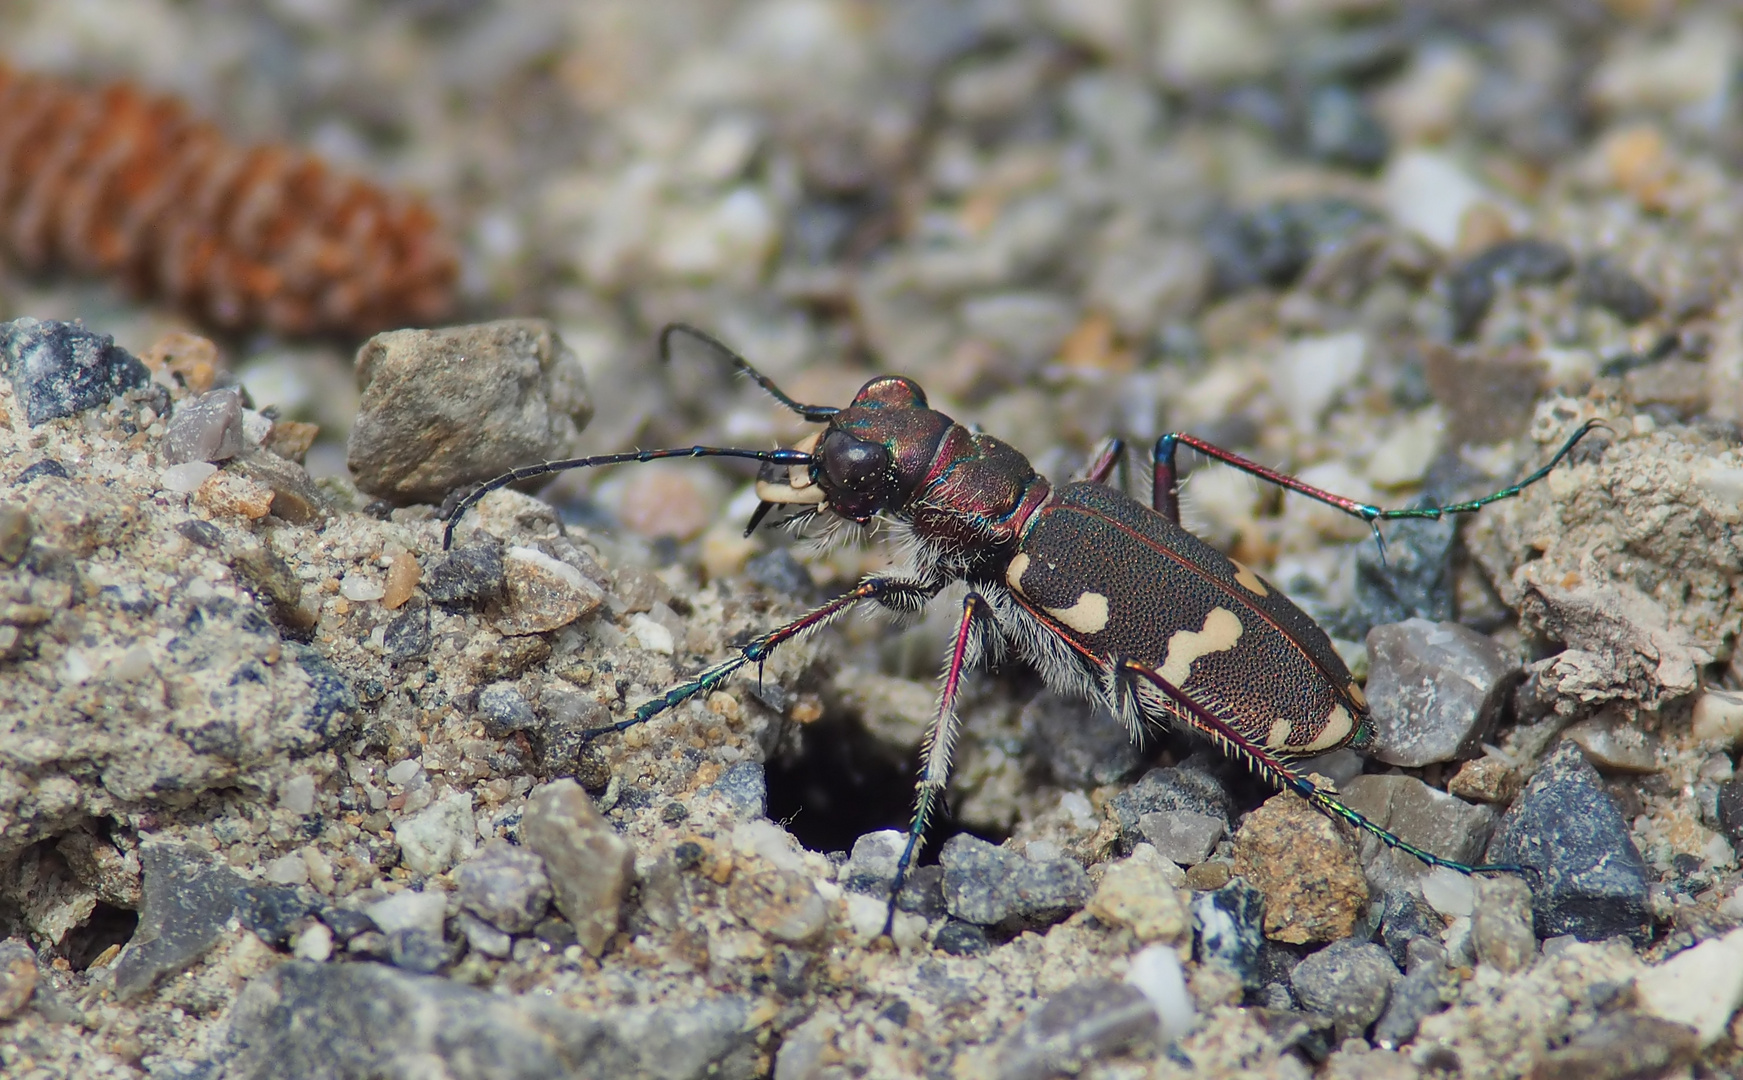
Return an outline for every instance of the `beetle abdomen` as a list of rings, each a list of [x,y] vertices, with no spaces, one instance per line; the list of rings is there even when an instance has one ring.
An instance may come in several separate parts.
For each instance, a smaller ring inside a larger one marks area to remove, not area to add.
[[[1122,658],[1140,663],[1261,745],[1281,754],[1311,755],[1367,738],[1366,702],[1325,633],[1270,583],[1131,498],[1097,483],[1066,484],[1034,517],[1007,569],[1006,580],[1018,602],[1071,639],[1080,653],[1104,666]]]

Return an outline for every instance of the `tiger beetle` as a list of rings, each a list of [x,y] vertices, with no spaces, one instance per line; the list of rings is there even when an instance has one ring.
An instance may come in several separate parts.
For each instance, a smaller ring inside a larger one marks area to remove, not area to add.
[[[1360,518],[1380,537],[1378,522],[1468,513],[1518,493],[1545,477],[1599,421],[1581,425],[1541,469],[1492,495],[1442,506],[1385,509],[1327,492],[1184,433],[1164,434],[1154,444],[1151,507],[1106,484],[1124,452],[1120,440],[1110,440],[1076,480],[1055,488],[1013,447],[930,408],[923,388],[907,377],[883,375],[866,382],[846,408],[798,403],[717,338],[688,325],[672,324],[659,335],[661,359],[669,359],[674,336],[685,334],[718,351],[783,406],[823,428],[790,448],[767,450],[697,446],[575,458],[521,467],[487,482],[457,502],[444,522],[444,550],[463,514],[490,491],[526,479],[571,469],[673,458],[729,457],[762,462],[748,536],[777,505],[797,508],[782,525],[822,517],[861,526],[880,518],[909,557],[905,572],[866,575],[853,589],[738,647],[733,655],[639,706],[622,721],[583,733],[587,739],[628,729],[720,686],[747,664],[761,666],[778,647],[868,601],[898,613],[915,613],[954,581],[968,585],[944,665],[936,710],[925,738],[914,810],[890,895],[888,934],[898,895],[946,783],[959,723],[955,711],[965,672],[1012,649],[1055,689],[1107,707],[1139,739],[1147,725],[1171,722],[1208,739],[1263,779],[1429,865],[1470,873],[1534,871],[1518,864],[1464,864],[1425,851],[1364,817],[1298,770],[1297,761],[1347,746],[1361,751],[1374,738],[1367,700],[1325,632],[1266,578],[1181,528],[1176,451],[1181,446]]]

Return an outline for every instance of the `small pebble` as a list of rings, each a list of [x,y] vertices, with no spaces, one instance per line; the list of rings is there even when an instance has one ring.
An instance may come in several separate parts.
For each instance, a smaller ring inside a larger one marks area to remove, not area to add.
[[[1451,251],[1458,243],[1461,220],[1468,208],[1487,199],[1487,193],[1450,155],[1437,151],[1412,148],[1395,155],[1382,178],[1382,199],[1394,223],[1418,234],[1443,251]]]
[[[315,778],[308,774],[299,774],[290,778],[280,785],[278,790],[279,806],[295,814],[306,816],[313,812],[317,788]]]
[[[383,629],[382,645],[384,654],[391,660],[402,661],[427,656],[433,644],[430,621],[430,604],[421,600],[400,611]]]
[[[438,557],[429,570],[425,591],[434,600],[440,603],[463,603],[486,600],[501,592],[505,574],[503,549],[493,538],[475,537],[472,541]]]
[[[137,934],[113,967],[115,996],[127,1000],[149,989],[160,977],[186,969],[220,941],[236,914],[246,883],[229,867],[217,861],[210,852],[194,844],[153,842],[140,845],[142,892]]]
[[[435,974],[452,961],[454,954],[440,932],[417,928],[401,930],[388,935],[388,960],[395,967],[418,974]]]
[[[81,324],[22,318],[0,324],[0,365],[10,379],[32,428],[54,418],[70,416],[104,404],[129,389],[145,386],[150,380],[150,372],[138,359],[114,344],[113,336],[93,332]]]
[[[35,954],[23,941],[8,940],[0,943],[0,1021],[6,1020],[17,1014],[30,1000],[37,985],[39,973]]]
[[[1302,960],[1291,974],[1290,983],[1297,997],[1305,1008],[1332,1016],[1341,1038],[1359,1035],[1384,1012],[1393,986],[1401,976],[1384,947],[1366,942],[1339,940]]]
[[[1228,794],[1211,770],[1215,767],[1208,759],[1192,758],[1178,766],[1153,769],[1109,801],[1109,807],[1120,829],[1122,842],[1127,850],[1150,840],[1142,830],[1142,818],[1148,813],[1185,811],[1220,818],[1227,830],[1232,830],[1233,803]]]
[[[384,589],[378,582],[357,572],[349,572],[341,579],[339,591],[341,596],[355,603],[369,602],[381,599],[384,594]]]
[[[1235,836],[1234,870],[1264,894],[1264,929],[1268,939],[1294,944],[1336,940],[1350,936],[1369,899],[1368,885],[1357,853],[1329,819],[1292,792],[1283,792],[1268,800],[1248,816]]]
[[[1537,943],[1533,930],[1530,886],[1517,874],[1486,875],[1475,880],[1476,900],[1472,913],[1472,932],[1479,961],[1508,974],[1527,968],[1535,960]]]
[[[855,841],[847,861],[838,872],[837,879],[846,890],[872,896],[887,897],[895,878],[899,857],[905,843],[906,834],[899,830],[882,830],[859,836]]]
[[[517,732],[532,729],[538,721],[531,707],[516,684],[503,682],[486,686],[478,693],[478,714],[483,721],[486,735],[497,740],[507,738]]]
[[[1528,786],[1502,819],[1486,854],[1486,861],[1515,863],[1535,867],[1542,876],[1534,885],[1533,907],[1535,931],[1541,938],[1573,933],[1582,941],[1602,940],[1623,933],[1641,944],[1649,938],[1652,924],[1648,871],[1632,839],[1631,830],[1582,751],[1573,743],[1563,743],[1541,764]]]
[[[542,860],[530,850],[494,838],[476,855],[460,865],[454,875],[461,904],[493,926],[511,934],[528,932],[543,918],[552,898],[552,890]]]
[[[269,486],[249,480],[235,473],[220,471],[211,476],[195,490],[192,504],[205,510],[214,517],[241,518],[256,522],[271,513],[275,493]]]
[[[160,474],[159,481],[165,490],[185,494],[191,494],[199,489],[205,482],[219,471],[218,466],[202,461],[194,461],[165,468]]]
[[[1140,845],[1131,856],[1108,866],[1086,908],[1087,912],[1108,925],[1127,927],[1140,942],[1173,942],[1185,936],[1192,924],[1187,904],[1188,897],[1178,888],[1179,870],[1168,863],[1149,845]]]
[[[1701,1039],[1685,1024],[1632,1012],[1621,1012],[1600,1018],[1592,1026],[1578,1033],[1564,1046],[1549,1051],[1536,1062],[1530,1074],[1532,1080],[1638,1080],[1679,1075],[1700,1056]]]
[[[1341,792],[1346,804],[1378,825],[1426,851],[1461,862],[1478,861],[1491,834],[1496,814],[1491,807],[1466,803],[1426,784],[1413,776],[1370,774],[1357,776],[1344,785]],[[1371,879],[1383,887],[1423,877],[1429,869],[1424,863],[1364,832],[1359,837],[1363,861]]]
[[[9,503],[0,505],[0,562],[15,566],[22,558],[28,547],[34,531],[29,515],[22,507]]]
[[[1489,638],[1456,623],[1435,623],[1414,617],[1401,623],[1374,627],[1367,639],[1370,668],[1366,691],[1376,726],[1370,755],[1390,764],[1412,767],[1453,760],[1471,754],[1498,714],[1519,663]]]
[[[1066,1072],[1075,1073],[1090,1062],[1155,1045],[1161,1035],[1161,1022],[1148,997],[1138,987],[1103,979],[1094,979],[1069,986],[1051,996],[1041,1007],[1030,1015],[1000,1049],[996,1074],[998,1080],[1047,1080]]]
[[[1662,742],[1653,734],[1630,722],[1623,711],[1602,710],[1599,714],[1577,722],[1563,731],[1563,737],[1579,745],[1593,765],[1604,771],[1638,774],[1658,772],[1666,766]]]
[[[408,553],[402,551],[395,555],[387,572],[382,597],[383,606],[391,610],[397,610],[410,599],[422,575],[422,570],[416,559]]]
[[[1167,1040],[1177,1039],[1191,1032],[1197,1021],[1193,998],[1186,984],[1185,975],[1178,952],[1171,946],[1152,945],[1131,956],[1124,981],[1140,990],[1149,1001],[1162,1025],[1162,1039]]]
[[[463,910],[456,919],[457,928],[466,939],[469,948],[475,952],[496,958],[505,958],[512,954],[514,942],[512,936],[469,912]]]
[[[186,539],[207,549],[216,550],[222,546],[222,533],[214,526],[207,522],[196,519],[187,519],[176,524],[176,531]]]
[[[1421,887],[1424,899],[1438,913],[1449,918],[1469,917],[1473,913],[1476,902],[1476,887],[1473,877],[1445,867],[1434,867],[1421,877]]]
[[[1477,331],[1493,303],[1498,285],[1518,283],[1544,283],[1558,281],[1572,272],[1574,261],[1571,252],[1559,243],[1527,238],[1505,240],[1490,247],[1455,270],[1447,283],[1454,338],[1468,338]]]
[[[471,794],[457,791],[436,801],[417,813],[396,822],[394,830],[403,864],[417,874],[438,875],[471,855],[476,845],[476,831]]]
[[[557,906],[574,929],[579,944],[591,956],[600,956],[618,928],[623,902],[634,879],[634,850],[595,809],[587,794],[575,781],[564,779],[536,788],[529,797],[520,830],[525,844],[543,859]]]
[[[447,896],[439,890],[417,891],[406,889],[378,902],[369,905],[363,910],[382,933],[390,935],[407,930],[422,930],[440,936],[446,913]]]
[[[1194,893],[1191,902],[1195,935],[1194,956],[1200,963],[1219,965],[1238,976],[1246,987],[1256,989],[1261,983],[1260,958],[1265,946],[1263,923],[1264,900],[1261,893],[1242,879],[1232,879],[1219,889]]]
[[[1425,938],[1418,938],[1411,941],[1407,973],[1394,984],[1385,1010],[1376,1024],[1373,1033],[1375,1045],[1385,1049],[1395,1049],[1408,1043],[1414,1038],[1423,1019],[1446,1008],[1456,996],[1459,979],[1447,966],[1445,951],[1437,944]]]
[[[325,962],[332,956],[334,940],[332,931],[321,922],[312,921],[293,937],[291,944],[292,955],[298,959],[321,963]]]
[[[409,787],[422,771],[421,763],[416,758],[408,758],[400,761],[391,766],[386,770],[385,777],[389,782],[402,787]]]
[[[1037,864],[1007,850],[965,833],[946,841],[938,861],[944,868],[943,890],[948,911],[957,918],[985,926],[996,925],[1008,919],[1037,923],[1051,923],[1081,908],[1090,899],[1091,889],[1087,874],[1076,861],[1065,857]]]
[[[243,434],[241,393],[233,387],[212,391],[182,402],[171,416],[161,447],[162,459],[172,465],[194,462],[217,462],[236,457],[245,447]]]
[[[1604,256],[1594,256],[1581,267],[1578,298],[1581,303],[1605,308],[1625,323],[1632,325],[1650,317],[1659,310],[1661,303],[1656,295],[1623,267]]]
[[[796,944],[811,940],[821,933],[828,924],[828,907],[809,879],[797,873],[773,867],[747,872],[735,872],[726,894],[726,902],[730,910],[755,930],[779,941]]]
[[[264,879],[275,884],[292,885],[302,885],[307,883],[309,878],[307,864],[300,853],[291,853],[269,861],[262,866],[262,875]]]
[[[738,818],[745,819],[763,818],[767,809],[767,784],[764,766],[760,762],[742,761],[729,766],[711,786],[712,793],[724,800]]]
[[[1702,1047],[1713,1044],[1726,1030],[1734,1013],[1743,1005],[1743,929],[1733,930],[1721,937],[1709,939],[1640,974],[1634,981],[1642,1012],[1694,1028]]]
[[[578,570],[532,547],[510,547],[503,558],[504,575],[505,611],[496,621],[496,628],[504,634],[543,633],[563,627],[598,609],[605,599],[604,590]]]
[[[991,944],[984,929],[974,924],[957,919],[949,919],[934,937],[933,944],[939,950],[953,956],[971,956],[984,954],[990,950]]]
[[[1203,862],[1226,833],[1226,823],[1224,817],[1185,810],[1168,812],[1149,812],[1139,817],[1139,831],[1161,856],[1180,866],[1193,866]]]
[[[1690,734],[1696,741],[1713,742],[1726,747],[1734,747],[1743,741],[1743,693],[1713,689],[1708,689],[1695,700],[1691,721]]]

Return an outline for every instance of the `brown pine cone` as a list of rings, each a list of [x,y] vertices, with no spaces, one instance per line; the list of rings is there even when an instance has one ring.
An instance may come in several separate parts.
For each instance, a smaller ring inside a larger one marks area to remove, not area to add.
[[[150,95],[125,82],[91,90],[48,76],[20,73],[0,64],[0,242],[31,270],[57,265],[118,277],[137,293],[161,297],[222,328],[266,327],[292,335],[332,332],[355,335],[439,320],[452,308],[457,256],[434,213],[424,201],[336,174],[316,157],[285,146],[238,148],[172,98]]]

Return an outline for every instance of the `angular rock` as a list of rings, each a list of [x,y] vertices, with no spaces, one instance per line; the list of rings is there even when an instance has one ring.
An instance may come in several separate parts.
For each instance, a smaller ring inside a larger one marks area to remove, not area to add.
[[[1488,248],[1455,270],[1447,283],[1454,338],[1468,338],[1478,329],[1492,304],[1499,284],[1550,282],[1564,278],[1574,267],[1572,253],[1562,244],[1527,238],[1502,241]]]
[[[438,937],[442,934],[447,908],[447,895],[439,890],[418,891],[407,889],[369,905],[364,911],[370,920],[383,934],[392,935],[409,930],[421,930]]]
[[[451,604],[483,602],[493,599],[501,592],[505,574],[502,545],[492,537],[475,533],[473,539],[441,556],[426,568],[425,592],[438,603]]]
[[[478,694],[478,713],[483,722],[486,736],[497,739],[507,738],[517,732],[532,729],[538,721],[531,707],[516,684],[505,682],[484,687]]]
[[[1457,523],[1449,517],[1438,521],[1409,519],[1392,523],[1386,528],[1384,550],[1373,544],[1362,545],[1356,553],[1354,605],[1338,622],[1336,636],[1362,641],[1375,627],[1420,618],[1442,623],[1453,615],[1452,559],[1457,536]]]
[[[849,891],[877,897],[887,897],[895,878],[898,861],[905,842],[905,833],[899,830],[882,830],[862,835],[856,839],[847,861],[838,872],[837,880]]]
[[[738,817],[749,820],[765,817],[767,805],[767,783],[763,764],[755,761],[742,761],[729,766],[711,786],[711,791],[726,802]]]
[[[1478,860],[1491,835],[1497,815],[1491,807],[1463,802],[1408,775],[1367,774],[1354,778],[1340,788],[1346,805],[1410,843],[1440,857],[1468,863]],[[1428,866],[1410,854],[1391,847],[1365,831],[1359,837],[1363,862],[1371,880],[1387,888],[1419,878],[1428,872]]]
[[[1596,767],[1609,772],[1644,774],[1661,771],[1666,765],[1661,739],[1629,720],[1625,709],[1607,708],[1570,726],[1563,733],[1563,738],[1577,743]]]
[[[574,1012],[535,996],[503,997],[446,979],[413,974],[374,964],[319,964],[293,960],[256,977],[245,986],[232,1011],[226,1076],[235,1080],[296,1080],[319,1077],[366,1076],[395,1077],[440,1076],[478,1080],[539,1080],[556,1075],[584,1080],[614,1080],[635,1075],[680,1080],[746,1073],[757,1027],[746,1022],[751,1010],[745,998],[719,997],[697,1004]]]
[[[1248,815],[1235,838],[1234,870],[1265,895],[1264,927],[1267,938],[1293,944],[1336,940],[1350,936],[1370,896],[1358,855],[1333,821],[1291,792],[1282,792]]]
[[[516,546],[508,549],[503,560],[505,609],[496,621],[496,628],[504,634],[515,635],[547,632],[565,626],[597,609],[605,599],[604,590],[578,570],[533,548]]]
[[[318,907],[315,897],[309,890],[285,885],[255,885],[239,890],[235,911],[241,922],[265,942],[277,946],[285,945],[301,922]],[[292,855],[296,859],[301,862],[300,856]]]
[[[1643,1012],[1695,1029],[1701,1046],[1710,1045],[1725,1032],[1733,1014],[1743,1005],[1743,928],[1701,943],[1642,973],[1634,982]]]
[[[576,771],[580,762],[582,748],[586,745],[587,733],[611,723],[609,713],[594,697],[560,684],[549,684],[541,692],[537,709],[541,722],[533,731],[540,769],[547,775],[560,775]]]
[[[17,940],[0,941],[0,1021],[7,1020],[19,1012],[30,1000],[37,985],[39,973],[35,954],[24,942]]]
[[[553,896],[543,861],[533,852],[500,840],[491,840],[478,854],[461,865],[455,873],[460,904],[492,925],[510,934],[530,931],[544,916]]]
[[[1206,859],[1226,832],[1226,822],[1221,816],[1186,810],[1172,811],[1153,811],[1139,816],[1139,830],[1148,842],[1164,857],[1181,866],[1197,865]]]
[[[402,330],[376,335],[357,352],[356,371],[362,395],[348,447],[348,464],[359,489],[396,503],[437,502],[455,488],[494,477],[520,465],[571,456],[578,451],[577,436],[593,413],[579,361],[543,320],[513,319],[437,330]]]
[[[1579,281],[1578,299],[1580,303],[1605,308],[1626,324],[1635,324],[1657,313],[1661,302],[1655,294],[1622,266],[1607,257],[1600,255],[1591,258],[1582,266]]]
[[[1452,760],[1472,753],[1498,714],[1519,664],[1492,640],[1456,623],[1435,623],[1413,618],[1401,623],[1376,627],[1367,635],[1370,669],[1366,690],[1376,728],[1369,755],[1391,764],[1413,767]]]
[[[943,888],[947,909],[952,916],[987,927],[1011,920],[1033,923],[1051,923],[1080,908],[1091,898],[1091,888],[1087,874],[1077,862],[1065,857],[1035,862],[968,834],[959,834],[946,842],[938,860],[944,868]]]
[[[404,661],[427,656],[433,644],[429,606],[427,602],[420,601],[407,606],[391,619],[384,628],[383,639],[383,652],[390,660]]]
[[[1026,1020],[999,1051],[996,1076],[1001,1080],[1046,1080],[1064,1073],[1075,1073],[1090,1062],[1154,1045],[1160,1039],[1160,1019],[1146,996],[1135,986],[1098,979],[1077,983],[1058,992]]]
[[[1291,974],[1291,986],[1304,1008],[1332,1016],[1341,1037],[1360,1034],[1384,1012],[1393,986],[1401,976],[1385,949],[1378,945],[1346,939],[1336,942],[1302,960]]]
[[[268,451],[255,449],[246,451],[232,460],[226,467],[226,471],[271,489],[270,511],[273,515],[294,524],[310,524],[329,518],[334,510],[330,501],[300,464]]]
[[[1674,1075],[1699,1057],[1701,1042],[1688,1026],[1647,1015],[1625,1012],[1599,1019],[1595,1024],[1575,1036],[1568,1044],[1544,1055],[1533,1067],[1531,1080],[1641,1080]]]
[[[828,908],[812,883],[801,875],[774,867],[768,867],[756,871],[735,873],[726,895],[727,907],[755,930],[777,940],[790,943],[803,943],[815,938],[828,924]]]
[[[115,964],[114,986],[117,999],[126,1000],[150,988],[160,977],[183,970],[204,955],[221,938],[226,924],[236,911],[237,898],[246,882],[204,849],[190,844],[154,843],[142,845],[139,851],[143,878],[142,905],[135,934]]]
[[[1216,890],[1196,893],[1191,902],[1195,935],[1194,956],[1201,963],[1219,965],[1241,977],[1244,986],[1254,990],[1261,985],[1260,958],[1265,945],[1264,924],[1264,900],[1262,894],[1245,881],[1237,878]]]
[[[471,794],[456,791],[395,824],[395,839],[401,849],[402,863],[416,873],[427,875],[440,874],[471,855],[476,845],[476,831]]]
[[[1445,949],[1425,938],[1411,940],[1406,974],[1394,983],[1385,1010],[1375,1025],[1373,1036],[1375,1045],[1385,1049],[1395,1049],[1408,1043],[1414,1038],[1423,1019],[1446,1008],[1457,996],[1459,977],[1445,965]]]
[[[1533,931],[1530,887],[1524,879],[1514,875],[1480,876],[1476,882],[1477,897],[1472,916],[1472,933],[1479,961],[1508,974],[1525,969],[1535,960],[1537,943]]]
[[[70,416],[105,403],[129,389],[143,387],[150,382],[150,372],[139,360],[115,344],[112,336],[93,332],[81,324],[21,318],[0,325],[0,360],[32,427],[54,418]]]
[[[1234,802],[1212,771],[1218,764],[1206,757],[1196,755],[1178,766],[1153,769],[1108,802],[1120,830],[1122,848],[1128,852],[1139,843],[1149,842],[1142,829],[1142,819],[1145,814],[1184,811],[1222,818],[1228,831],[1233,831]]]
[[[1569,934],[1590,942],[1624,933],[1640,944],[1650,938],[1649,873],[1633,841],[1629,826],[1577,745],[1564,742],[1543,764],[1500,823],[1485,856],[1486,861],[1522,864],[1536,868],[1542,876],[1534,884],[1533,906],[1535,931],[1539,939]]]
[[[435,974],[457,959],[458,944],[445,941],[440,931],[433,931],[421,928],[406,928],[387,935],[387,960],[397,968],[420,974]]]
[[[222,388],[183,401],[175,410],[168,424],[161,446],[161,458],[165,464],[175,465],[191,462],[220,462],[236,457],[246,448],[242,430],[242,393],[234,388]]]
[[[1421,895],[1404,888],[1394,888],[1386,892],[1381,901],[1381,940],[1398,966],[1406,967],[1411,943],[1418,940],[1437,942],[1446,925],[1445,920]]]
[[[557,907],[573,927],[579,944],[594,957],[601,955],[618,928],[623,903],[634,876],[634,850],[597,811],[583,789],[573,780],[563,779],[536,788],[529,797],[520,830],[524,841],[544,861]]]
[[[514,939],[508,934],[468,911],[463,911],[456,917],[456,926],[466,940],[468,948],[472,951],[496,958],[506,958],[512,954]]]
[[[1183,878],[1178,869],[1166,863],[1152,848],[1140,846],[1133,855],[1108,867],[1085,910],[1107,924],[1129,928],[1138,940],[1173,942],[1185,935],[1192,925],[1186,897],[1179,888]]]

